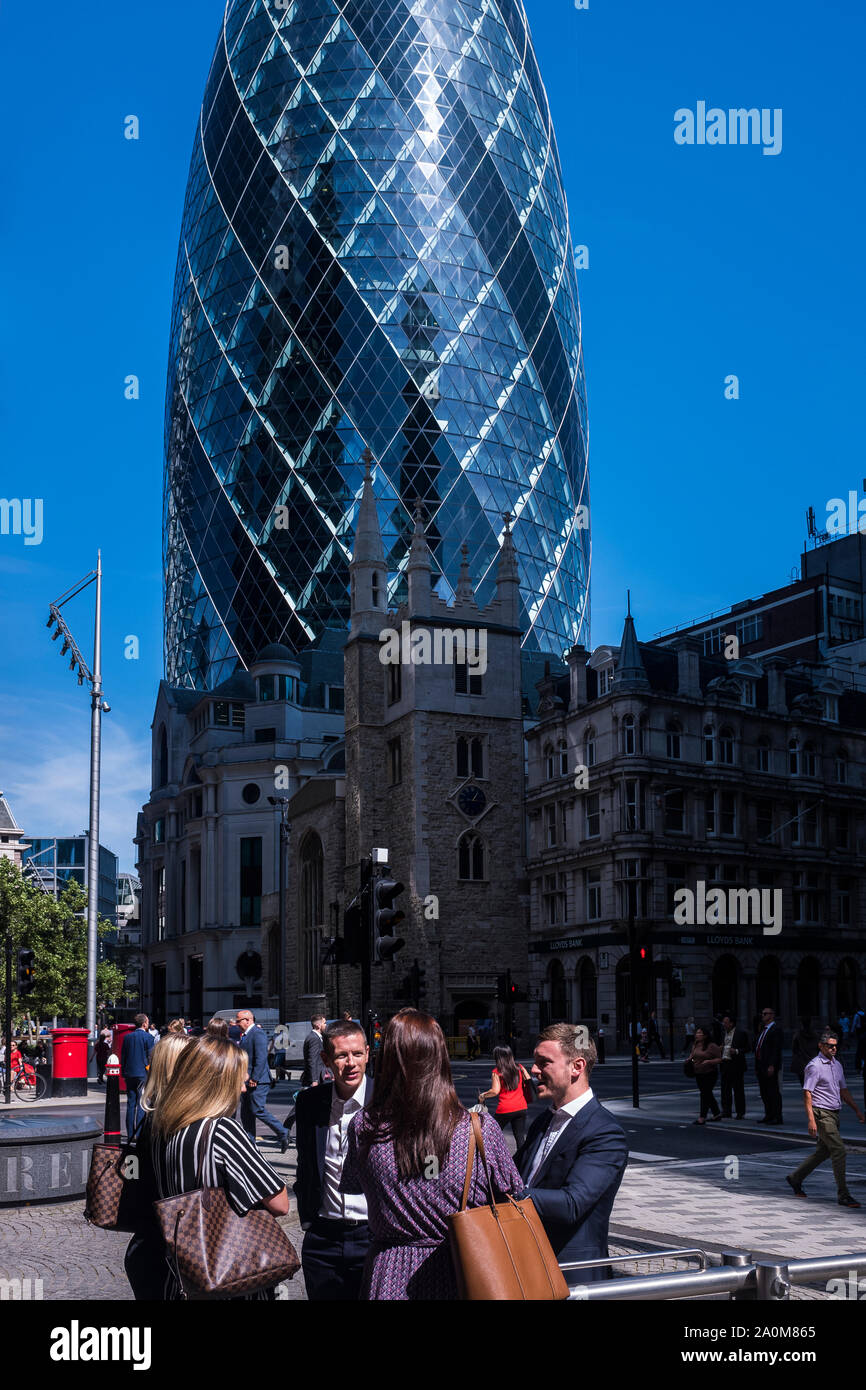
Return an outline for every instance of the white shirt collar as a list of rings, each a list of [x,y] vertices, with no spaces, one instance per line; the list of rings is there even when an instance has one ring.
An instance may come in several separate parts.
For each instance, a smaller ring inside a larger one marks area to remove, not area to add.
[[[256,1025],[255,1022],[251,1022],[248,1026],[242,1030],[242,1036],[246,1036],[247,1033],[257,1026]]]
[[[552,1113],[555,1121],[558,1116],[567,1115],[569,1119],[573,1118],[580,1110],[594,1098],[593,1092],[590,1086],[586,1092],[560,1107]]]

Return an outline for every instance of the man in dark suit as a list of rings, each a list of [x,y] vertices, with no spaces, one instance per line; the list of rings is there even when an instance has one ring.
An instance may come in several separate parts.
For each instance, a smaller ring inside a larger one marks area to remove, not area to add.
[[[354,1114],[364,1107],[372,1097],[373,1082],[365,1074],[370,1052],[364,1032],[353,1020],[333,1024],[324,1035],[323,1058],[335,1078],[300,1092],[296,1102],[297,1146],[297,1178],[294,1186],[304,1238],[301,1261],[309,1301],[358,1301],[369,1240],[366,1199],[360,1194],[340,1192],[340,1180],[346,1152],[348,1127]]]
[[[301,1077],[301,1087],[307,1087],[317,1085],[325,1078],[323,1074],[326,1069],[322,1062],[323,1036],[327,1021],[324,1015],[316,1015],[311,1020],[311,1030],[304,1040],[303,1049],[304,1066]]]
[[[766,1006],[762,1011],[762,1024],[754,1044],[756,1072],[765,1113],[756,1123],[779,1125],[783,1124],[780,1079],[782,1060],[782,1029],[776,1021],[774,1009]]]
[[[736,1018],[729,1012],[722,1017],[720,1045],[722,1049],[722,1058],[720,1067],[722,1116],[726,1118],[732,1118],[732,1101],[736,1110],[736,1118],[740,1119],[745,1116],[746,1108],[744,1081],[746,1070],[746,1054],[749,1049],[748,1037],[745,1030],[736,1027]]]
[[[276,1134],[282,1154],[288,1149],[289,1141],[288,1130],[268,1111],[266,1103],[271,1082],[267,1048],[267,1039],[263,1030],[255,1025],[255,1017],[251,1010],[242,1007],[237,1016],[237,1024],[243,1030],[239,1045],[248,1055],[248,1073],[247,1088],[241,1098],[241,1121],[244,1129],[254,1143],[256,1138],[256,1123],[259,1119]]]
[[[524,1195],[532,1198],[560,1264],[605,1258],[608,1254],[608,1226],[614,1199],[626,1167],[628,1147],[624,1131],[595,1098],[588,1082],[597,1059],[596,1047],[585,1029],[562,1023],[550,1026],[538,1036],[531,1075],[537,1081],[539,1098],[553,1101],[552,1110],[536,1118],[514,1160],[527,1186]],[[605,1267],[567,1273],[568,1282],[581,1283],[609,1277]]]
[[[142,1013],[135,1017],[136,1028],[124,1036],[120,1057],[121,1074],[126,1084],[127,1100],[127,1134],[130,1141],[143,1114],[140,1104],[140,1098],[145,1082],[151,1054],[155,1045],[154,1039],[148,1030],[149,1018]]]

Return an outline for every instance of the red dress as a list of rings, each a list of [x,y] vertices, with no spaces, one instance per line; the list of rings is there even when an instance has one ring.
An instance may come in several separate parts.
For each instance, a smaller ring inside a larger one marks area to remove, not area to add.
[[[519,1080],[516,1088],[507,1091],[503,1086],[499,1093],[496,1114],[500,1115],[516,1113],[528,1109],[528,1105],[523,1089],[523,1079],[522,1074],[519,1070]],[[491,1077],[499,1077],[501,1083],[502,1077],[498,1069],[494,1069]]]

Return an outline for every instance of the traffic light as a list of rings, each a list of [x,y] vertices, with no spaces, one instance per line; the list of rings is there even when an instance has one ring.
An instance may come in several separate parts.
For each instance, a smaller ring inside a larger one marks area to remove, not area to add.
[[[382,1041],[382,1024],[378,1014],[371,1011],[369,1018],[369,1024],[368,1035],[370,1039],[371,1050],[374,1054],[381,1049]]]
[[[410,973],[411,979],[411,997],[416,1003],[422,999],[426,993],[426,980],[425,982],[426,969],[415,959]]]
[[[27,995],[35,989],[34,968],[34,952],[28,948],[19,948],[17,955],[17,992],[19,996]]]
[[[648,956],[647,949],[645,946],[639,946],[639,957],[642,962],[646,961]]]
[[[382,878],[373,883],[374,907],[374,929],[375,959],[380,962],[390,961],[405,944],[405,940],[395,934],[396,925],[405,920],[405,911],[394,906],[395,900],[405,891],[404,884],[388,878]]]
[[[509,974],[502,974],[497,976],[497,1001],[501,1003],[508,1003],[509,995]]]
[[[676,998],[685,997],[686,993],[682,968],[678,967],[673,967],[671,971],[671,996]]]

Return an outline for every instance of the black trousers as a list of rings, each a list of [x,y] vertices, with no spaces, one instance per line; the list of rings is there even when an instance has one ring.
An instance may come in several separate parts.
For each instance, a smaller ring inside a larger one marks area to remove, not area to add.
[[[700,1096],[700,1118],[705,1119],[709,1110],[715,1115],[721,1113],[718,1104],[713,1093],[718,1074],[717,1069],[713,1068],[709,1073],[699,1073],[695,1076]]]
[[[770,1122],[782,1121],[782,1102],[781,1098],[779,1070],[777,1068],[771,1077],[764,1071],[759,1069],[757,1076],[761,1097],[764,1107],[766,1120]]]
[[[732,1099],[734,1109],[738,1117],[745,1114],[746,1109],[744,1081],[745,1077],[745,1070],[734,1061],[722,1061],[720,1069],[721,1075],[721,1103],[723,1115],[730,1116],[732,1112]]]
[[[504,1133],[506,1126],[510,1123],[513,1134],[519,1149],[525,1140],[527,1120],[527,1110],[522,1110],[501,1115],[497,1112],[495,1117]]]
[[[368,1223],[353,1226],[348,1223],[317,1218],[305,1234],[301,1256],[308,1301],[359,1301],[365,1262],[370,1243]]]

